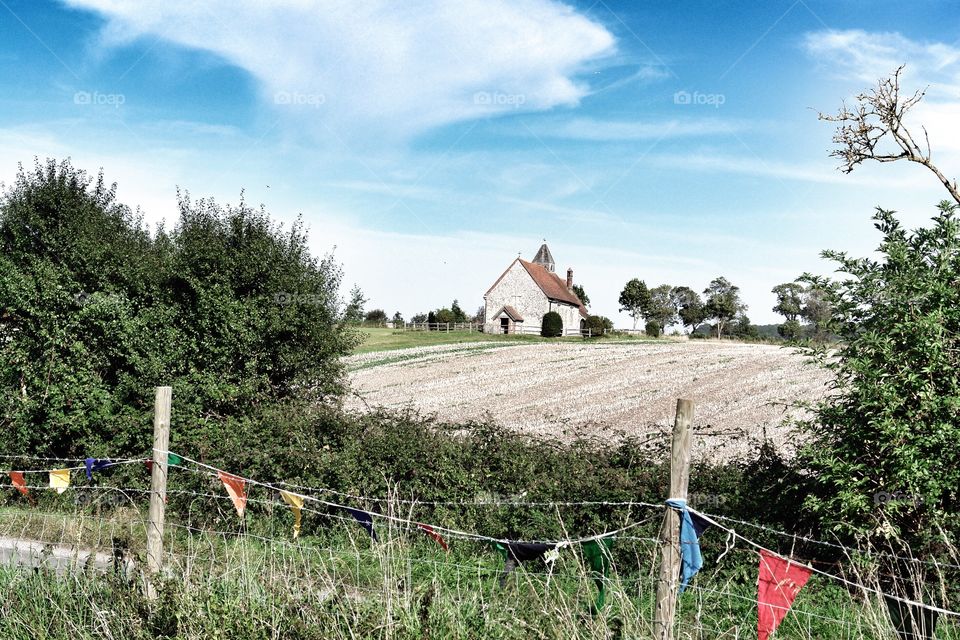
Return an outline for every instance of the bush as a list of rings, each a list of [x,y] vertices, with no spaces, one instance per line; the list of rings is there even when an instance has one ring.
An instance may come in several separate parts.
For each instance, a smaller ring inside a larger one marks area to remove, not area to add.
[[[591,335],[594,337],[602,336],[608,331],[613,330],[613,322],[607,317],[595,315],[589,315],[585,322],[585,328],[590,330]]]
[[[382,309],[375,309],[366,313],[364,317],[364,323],[370,324],[376,326],[384,326],[387,321],[387,313]]]
[[[563,324],[561,316],[556,312],[551,311],[544,315],[542,319],[541,332],[541,336],[546,337],[559,337],[563,335]]]
[[[13,185],[0,200],[0,426],[0,451],[45,456],[81,457],[90,456],[138,457],[150,449],[153,387],[172,385],[178,423],[193,425],[247,414],[265,403],[293,397],[327,400],[339,397],[345,388],[341,356],[351,352],[357,335],[343,326],[338,300],[340,269],[330,258],[318,260],[310,255],[301,225],[282,231],[262,210],[179,197],[180,219],[175,229],[149,233],[138,216],[114,199],[115,188],[64,163],[46,162],[29,173],[21,169]]]
[[[661,325],[657,322],[652,320],[646,323],[645,328],[645,332],[647,336],[656,338],[661,336],[662,330]]]

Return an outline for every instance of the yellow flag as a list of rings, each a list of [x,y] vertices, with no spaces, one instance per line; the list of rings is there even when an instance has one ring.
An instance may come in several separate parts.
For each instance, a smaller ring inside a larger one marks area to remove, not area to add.
[[[295,522],[293,530],[293,538],[296,539],[299,535],[301,527],[301,520],[302,516],[301,512],[304,502],[303,496],[280,490],[280,493],[285,503],[289,505],[295,516]]]
[[[58,494],[62,494],[70,485],[70,469],[59,469],[49,471],[49,483],[50,487],[55,489]]]

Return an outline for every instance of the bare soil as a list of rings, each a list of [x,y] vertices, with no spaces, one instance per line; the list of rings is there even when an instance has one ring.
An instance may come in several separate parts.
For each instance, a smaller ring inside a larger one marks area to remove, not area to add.
[[[807,414],[800,404],[817,400],[827,394],[830,375],[793,350],[779,346],[709,341],[666,341],[658,342],[498,345],[487,343],[451,345],[370,353],[347,358],[353,388],[363,399],[351,399],[352,409],[380,406],[392,408],[410,407],[452,422],[489,416],[503,425],[536,435],[547,435],[564,439],[588,436],[614,441],[628,435],[669,439],[677,397],[695,400],[694,457],[720,461],[741,457],[755,450],[764,437],[788,455],[796,446],[796,437],[788,423]]]

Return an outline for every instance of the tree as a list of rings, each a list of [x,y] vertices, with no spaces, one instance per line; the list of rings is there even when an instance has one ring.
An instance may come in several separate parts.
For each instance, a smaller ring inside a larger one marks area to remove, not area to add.
[[[732,284],[725,277],[718,277],[712,281],[704,291],[706,299],[704,310],[706,318],[714,319],[718,338],[722,337],[724,327],[739,314],[745,312],[747,308],[741,301],[739,295],[739,288]]]
[[[485,321],[485,317],[486,311],[485,306],[481,305],[477,310],[474,315],[471,321],[476,324],[483,324]]]
[[[747,315],[741,311],[737,315],[729,327],[729,334],[735,337],[745,339],[758,339],[760,336],[759,331],[755,325],[753,325]]]
[[[404,324],[404,320],[402,314],[397,310],[393,316],[392,320],[394,327],[402,327]]]
[[[839,123],[832,141],[840,146],[829,155],[843,160],[842,171],[848,174],[864,161],[891,162],[903,160],[920,164],[934,173],[956,203],[960,203],[960,191],[955,180],[948,179],[931,160],[931,149],[926,129],[922,127],[924,135],[924,149],[919,145],[905,124],[904,120],[909,111],[923,99],[926,90],[917,91],[907,99],[900,96],[900,76],[905,66],[900,65],[891,76],[880,80],[874,89],[856,96],[856,106],[851,110],[844,103],[836,115],[819,114],[819,120]]]
[[[387,320],[387,315],[383,309],[375,309],[366,313],[364,317],[364,322],[380,326],[384,326]]]
[[[584,290],[582,286],[578,284],[573,284],[573,291],[574,293],[585,307],[589,307],[590,303],[590,299]]]
[[[659,325],[661,330],[665,330],[668,326],[678,321],[678,309],[672,294],[673,288],[669,285],[664,284],[650,290],[650,301],[648,307],[645,311],[644,316],[648,319],[656,321]]]
[[[562,317],[556,312],[551,311],[543,315],[541,326],[541,336],[546,337],[559,337],[563,335],[563,326]]]
[[[436,312],[431,311],[428,312],[426,321],[428,325],[432,325],[437,323],[438,321]]]
[[[820,287],[812,285],[805,290],[803,298],[803,305],[800,316],[810,324],[810,334],[812,339],[822,342],[826,340],[830,334],[830,327],[832,312],[828,292]]]
[[[786,340],[790,341],[798,339],[803,333],[803,328],[801,324],[798,320],[794,319],[795,320],[788,320],[777,327],[777,333]]]
[[[690,333],[693,334],[706,318],[704,304],[699,294],[695,291],[688,287],[680,286],[673,289],[671,293],[674,304],[678,310],[678,316],[683,325],[689,328]]]
[[[28,171],[21,168],[0,203],[0,451],[43,456],[85,457],[91,453],[130,458],[141,457],[149,448],[153,386],[172,384],[178,418],[177,447],[196,450],[218,443],[210,452],[219,458],[232,448],[226,425],[240,425],[253,438],[265,407],[303,401],[312,404],[346,393],[342,359],[359,342],[357,333],[345,327],[338,301],[341,269],[332,259],[311,257],[307,236],[299,223],[284,231],[264,210],[245,205],[225,206],[180,194],[177,226],[149,232],[138,215],[115,199],[115,186],[64,163],[49,160]]]
[[[453,319],[451,322],[463,323],[467,321],[467,317],[465,313],[460,306],[457,299],[454,299],[451,306],[450,310],[452,314]]]
[[[775,286],[772,290],[777,299],[777,303],[772,310],[777,313],[784,316],[788,322],[796,322],[803,310],[803,307],[805,290],[802,284],[797,282],[790,282]]]
[[[644,281],[634,278],[627,282],[619,297],[620,312],[626,311],[633,320],[633,329],[636,329],[637,321],[644,317],[645,310],[649,308],[651,297],[650,293]]]
[[[411,322],[419,324],[425,323],[429,321],[429,314],[423,313],[417,313],[411,318]]]
[[[455,314],[451,309],[443,308],[435,311],[435,320],[437,323],[446,324],[455,322]]]
[[[889,556],[881,556],[878,572],[888,584],[886,589],[912,600],[942,596],[921,591],[939,591],[942,580],[928,561],[955,563],[950,551],[960,532],[956,508],[956,495],[960,474],[960,432],[957,409],[960,404],[960,286],[960,225],[957,205],[943,201],[931,227],[907,232],[892,212],[878,209],[873,219],[883,238],[876,257],[854,258],[842,252],[825,251],[822,256],[835,262],[845,278],[834,281],[806,274],[801,280],[823,295],[831,311],[830,326],[840,339],[832,349],[810,346],[807,352],[835,374],[834,389],[816,406],[814,416],[803,424],[808,439],[800,457],[822,488],[805,503],[819,516],[824,527],[902,556],[921,558],[925,561],[905,566]],[[954,573],[945,584],[958,584]],[[904,578],[909,567],[913,579]]]
[[[350,298],[345,310],[344,319],[347,323],[359,323],[363,320],[364,314],[364,307],[367,301],[362,291],[359,286],[355,284],[350,291]]]

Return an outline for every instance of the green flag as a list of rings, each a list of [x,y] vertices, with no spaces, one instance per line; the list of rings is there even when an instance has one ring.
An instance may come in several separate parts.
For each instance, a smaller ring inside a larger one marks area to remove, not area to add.
[[[609,573],[611,558],[610,553],[614,544],[614,538],[608,537],[589,541],[582,544],[582,550],[585,561],[593,574],[594,581],[598,589],[598,595],[596,601],[597,611],[605,605],[605,583]]]

